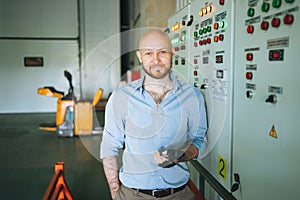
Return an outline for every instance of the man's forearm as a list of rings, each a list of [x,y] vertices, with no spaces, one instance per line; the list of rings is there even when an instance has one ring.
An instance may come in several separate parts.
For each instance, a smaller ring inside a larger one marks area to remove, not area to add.
[[[191,160],[197,157],[199,153],[199,151],[197,147],[192,144],[185,150],[184,156],[177,162],[183,162]]]
[[[103,159],[103,164],[104,170],[109,186],[112,198],[113,200],[115,196],[120,186],[119,176],[118,178],[119,173],[117,161],[117,157],[115,156],[111,156]]]

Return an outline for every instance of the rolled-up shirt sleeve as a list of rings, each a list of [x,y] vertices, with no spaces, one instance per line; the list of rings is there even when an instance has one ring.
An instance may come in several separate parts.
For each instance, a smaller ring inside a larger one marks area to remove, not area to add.
[[[100,158],[102,159],[109,156],[119,156],[119,150],[117,149],[123,148],[124,140],[124,131],[122,130],[123,124],[122,125],[122,120],[119,115],[118,110],[115,105],[116,105],[114,97],[114,95],[112,95],[109,100],[106,106],[105,115],[105,126],[103,131],[103,135],[100,147]]]
[[[206,141],[207,123],[206,110],[205,106],[204,99],[200,91],[195,91],[196,94],[198,99],[198,109],[194,109],[196,110],[200,113],[195,113],[195,115],[193,116],[199,116],[193,118],[193,119],[198,121],[195,121],[193,123],[197,124],[195,136],[192,143],[199,151],[198,157],[195,159],[198,159],[201,155],[205,149],[206,147],[207,139]]]

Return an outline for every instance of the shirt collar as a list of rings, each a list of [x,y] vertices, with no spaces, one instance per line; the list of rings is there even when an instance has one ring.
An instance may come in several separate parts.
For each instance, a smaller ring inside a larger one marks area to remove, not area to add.
[[[174,86],[172,90],[170,91],[174,93],[178,91],[178,90],[182,90],[182,88],[179,80],[177,80],[177,79],[173,73],[174,72],[170,72],[169,74],[171,79],[174,83]],[[144,90],[142,86],[143,86],[144,78],[145,80],[145,75],[143,75],[143,76],[134,83],[133,82],[135,89],[136,90],[137,90],[141,92],[141,94]]]

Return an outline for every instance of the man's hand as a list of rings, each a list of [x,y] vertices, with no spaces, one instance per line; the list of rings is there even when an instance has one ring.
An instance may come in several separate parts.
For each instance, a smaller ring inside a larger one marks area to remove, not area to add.
[[[119,174],[117,161],[117,157],[113,156],[109,157],[107,157],[103,159],[103,162],[104,170],[109,186],[112,199],[114,199],[116,194],[120,187],[120,182],[118,176]]]
[[[174,150],[160,149],[160,150],[155,152],[154,155],[154,159],[157,165],[164,168],[168,168],[174,166],[180,158],[184,156],[184,152],[179,150]]]
[[[155,151],[153,156],[155,161],[158,166],[166,168],[171,167],[175,165],[180,162],[185,162],[193,159],[197,157],[199,153],[199,151],[195,146],[191,144],[184,150],[186,151],[176,150],[171,150],[163,149],[156,151]]]

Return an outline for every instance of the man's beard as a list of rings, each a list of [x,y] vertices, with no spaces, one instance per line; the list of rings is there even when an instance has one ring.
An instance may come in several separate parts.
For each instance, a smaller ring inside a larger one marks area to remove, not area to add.
[[[156,79],[160,79],[166,77],[164,76],[168,75],[171,70],[172,67],[168,68],[168,69],[163,65],[152,65],[148,67],[148,70],[145,70],[147,69],[143,66],[145,65],[142,65],[145,73],[152,78]],[[155,66],[159,66],[162,68],[160,69],[150,69],[153,67],[157,67]],[[152,70],[157,71],[159,70],[161,72],[151,72],[154,71]],[[163,69],[163,73],[162,71],[161,69]]]

